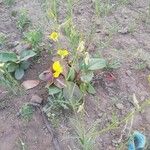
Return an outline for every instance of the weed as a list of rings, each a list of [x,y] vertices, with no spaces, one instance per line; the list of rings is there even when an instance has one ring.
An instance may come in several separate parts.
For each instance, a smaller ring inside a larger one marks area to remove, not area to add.
[[[15,0],[3,0],[4,4],[10,6],[12,6],[15,2]]]
[[[92,123],[92,125],[91,126],[87,128],[87,125],[83,119],[80,119],[83,117],[79,117],[75,119],[70,120],[72,121],[71,122],[73,126],[75,129],[75,134],[76,132],[75,136],[78,141],[80,145],[82,150],[90,150],[94,149],[95,142],[96,138],[92,135],[96,132],[98,124],[99,121],[97,120],[96,122]]]
[[[57,24],[58,18],[58,13],[57,8],[58,10],[58,0],[45,0],[46,11],[47,13],[48,18],[49,18],[53,19],[54,23]]]
[[[17,11],[13,10],[11,13],[11,16],[16,17],[17,15]]]
[[[120,66],[120,62],[117,60],[111,60],[107,61],[107,64],[105,69],[108,70],[114,69],[118,69]]]
[[[31,105],[25,104],[24,104],[20,110],[20,114],[22,118],[26,121],[30,121],[32,119],[33,113],[33,107]]]
[[[67,8],[68,12],[67,15],[67,19],[72,18],[73,18],[73,0],[67,0]]]
[[[17,27],[22,31],[27,27],[29,26],[30,22],[30,20],[28,18],[27,11],[25,10],[21,10],[19,13],[19,14],[17,22]]]
[[[130,1],[128,0],[118,0],[118,5],[126,5],[130,3]]]
[[[113,6],[109,1],[109,0],[106,1],[108,2],[103,3],[102,1],[98,0],[94,0],[95,10],[96,17],[97,15],[98,17],[101,16],[106,16],[112,11],[113,7]]]
[[[147,67],[147,63],[145,61],[141,61],[139,60],[134,67],[134,69],[139,70],[143,70]]]
[[[31,44],[34,51],[38,53],[40,52],[39,48],[40,44],[42,41],[42,37],[43,35],[41,30],[39,29],[34,29],[36,30],[31,30],[27,33],[24,34],[25,40],[27,43]]]
[[[106,22],[105,25],[106,23],[106,27],[105,27],[108,32],[109,36],[110,37],[111,37],[118,32],[119,26],[116,22],[112,23]]]
[[[6,35],[1,32],[0,33],[0,47],[3,47],[6,43]]]

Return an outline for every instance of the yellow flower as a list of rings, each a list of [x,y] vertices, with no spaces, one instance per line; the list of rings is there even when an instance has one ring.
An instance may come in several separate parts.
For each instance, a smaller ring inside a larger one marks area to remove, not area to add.
[[[53,41],[57,41],[59,36],[58,32],[53,32],[48,36],[50,40],[51,38]]]
[[[69,55],[69,54],[68,50],[64,49],[59,49],[57,53],[57,54],[61,56],[61,58],[63,58]]]
[[[84,51],[85,47],[85,42],[83,41],[81,41],[78,46],[77,51],[81,51],[80,52]]]
[[[61,66],[59,61],[55,61],[57,62],[54,62],[52,68],[53,66],[53,71],[54,71],[53,75],[55,78],[59,77],[59,76],[63,71],[63,67]]]

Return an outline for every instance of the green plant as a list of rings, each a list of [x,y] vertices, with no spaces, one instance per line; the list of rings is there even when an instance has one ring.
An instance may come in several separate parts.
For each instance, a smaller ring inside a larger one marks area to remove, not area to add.
[[[4,67],[0,67],[0,85],[3,87],[5,87],[9,90],[13,92],[13,94],[17,95],[17,92],[22,90],[19,89],[21,89],[19,85],[16,81],[11,75]]]
[[[0,52],[0,62],[3,63],[4,63],[4,67],[2,67],[6,69],[4,71],[5,73],[7,69],[7,72],[14,74],[15,78],[18,80],[19,80],[24,76],[25,70],[29,67],[30,63],[27,60],[30,58],[35,56],[37,54],[31,50],[27,50],[29,51],[22,51],[18,56],[16,53],[12,52]]]
[[[74,50],[76,50],[81,37],[81,34],[77,31],[75,26],[73,25],[72,18],[69,18],[66,22],[61,25],[60,24],[60,29],[61,27],[63,31],[65,36],[68,38],[70,45],[70,47]]]
[[[130,1],[128,0],[118,0],[118,5],[126,5],[130,3]]]
[[[6,40],[6,35],[1,32],[0,33],[0,46],[1,48],[4,44],[5,46]]]
[[[79,118],[72,119],[71,122],[75,130],[75,137],[78,141],[80,145],[80,149],[85,150],[92,150],[96,147],[94,146],[95,144],[96,139],[93,135],[97,130],[99,121],[98,120],[93,123],[92,124],[89,128],[88,126],[83,119],[80,119],[83,117],[77,117]]]
[[[15,2],[15,0],[3,0],[4,4],[10,6],[12,6]]]
[[[29,18],[28,20],[27,11],[25,10],[21,10],[19,13],[19,14],[17,22],[17,28],[18,28],[22,31],[27,27],[29,26],[30,22]]]
[[[32,105],[24,104],[20,110],[20,114],[23,119],[27,121],[30,121],[32,119],[33,113],[33,107],[31,106]]]
[[[46,0],[45,3],[46,3],[46,7],[47,17],[53,19],[54,23],[57,23],[58,19],[58,9],[57,11],[58,7],[58,0]]]
[[[56,101],[61,105],[65,106],[66,108],[70,108],[75,111],[81,105],[83,96],[86,92],[93,94],[96,92],[94,88],[91,83],[92,79],[94,76],[94,71],[97,70],[105,68],[107,64],[105,59],[96,57],[92,57],[85,49],[85,42],[83,41],[79,41],[78,45],[74,47],[74,43],[72,46],[72,49],[73,50],[69,51],[65,49],[58,49],[57,54],[54,54],[53,63],[49,68],[51,69],[49,69],[40,74],[40,79],[48,82],[47,87],[49,91],[49,95],[51,95],[51,99],[56,99],[52,102]],[[60,42],[58,41],[58,37],[57,35],[57,40],[51,36],[50,36],[56,42]],[[54,35],[53,33],[50,35]]]
[[[107,64],[105,68],[106,69],[108,70],[113,69],[118,69],[120,66],[120,62],[116,60],[109,60],[108,62],[107,60]]]
[[[43,37],[42,32],[40,29],[35,29],[37,30],[31,30],[27,33],[25,33],[24,37],[26,42],[27,42],[32,45],[33,50],[37,52],[41,51],[38,49],[38,48],[40,44],[42,41],[42,35]]]
[[[95,13],[97,17],[101,16],[105,16],[109,14],[112,10],[113,8],[113,4],[112,6],[110,2],[109,1],[109,0],[106,1],[105,3],[99,0],[92,0],[94,1],[95,9]]]

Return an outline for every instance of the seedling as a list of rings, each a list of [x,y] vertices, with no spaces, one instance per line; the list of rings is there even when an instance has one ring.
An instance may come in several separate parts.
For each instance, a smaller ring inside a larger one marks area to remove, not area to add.
[[[0,48],[4,46],[6,42],[6,35],[0,32]]]
[[[17,80],[23,79],[21,78],[24,76],[25,70],[27,70],[30,64],[27,60],[30,58],[34,57],[37,54],[31,50],[27,50],[29,51],[22,51],[18,56],[16,53],[12,52],[0,52],[0,62],[5,64],[4,65],[5,68],[8,72],[13,74]]]
[[[20,114],[23,119],[27,121],[30,121],[32,119],[33,113],[33,107],[31,105],[25,104],[25,106],[24,104],[20,110]]]
[[[15,0],[3,0],[5,5],[12,6],[15,2]]]
[[[39,53],[40,50],[39,49],[40,44],[42,41],[42,35],[43,37],[41,30],[37,29],[38,30],[31,30],[27,33],[25,33],[24,38],[25,36],[25,41],[30,44],[32,45],[32,49],[36,52]]]
[[[29,26],[30,22],[30,20],[28,18],[27,11],[25,10],[21,10],[19,13],[19,14],[17,22],[17,27],[22,31],[27,27]]]
[[[101,16],[105,16],[109,14],[112,10],[113,9],[113,5],[111,5],[111,3],[107,0],[107,2],[103,3],[102,1],[98,0],[92,0],[94,1],[95,9],[95,13],[97,17]]]

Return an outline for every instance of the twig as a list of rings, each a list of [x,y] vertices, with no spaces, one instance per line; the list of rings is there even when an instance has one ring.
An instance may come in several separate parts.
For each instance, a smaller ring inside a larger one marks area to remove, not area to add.
[[[48,120],[47,116],[46,115],[42,110],[42,109],[41,105],[36,103],[30,103],[32,102],[28,103],[28,105],[29,105],[39,108],[40,112],[41,112],[44,123],[46,126],[46,127],[51,135],[52,137],[52,142],[55,150],[63,150],[61,146],[61,149],[60,146],[57,136],[56,132]]]

